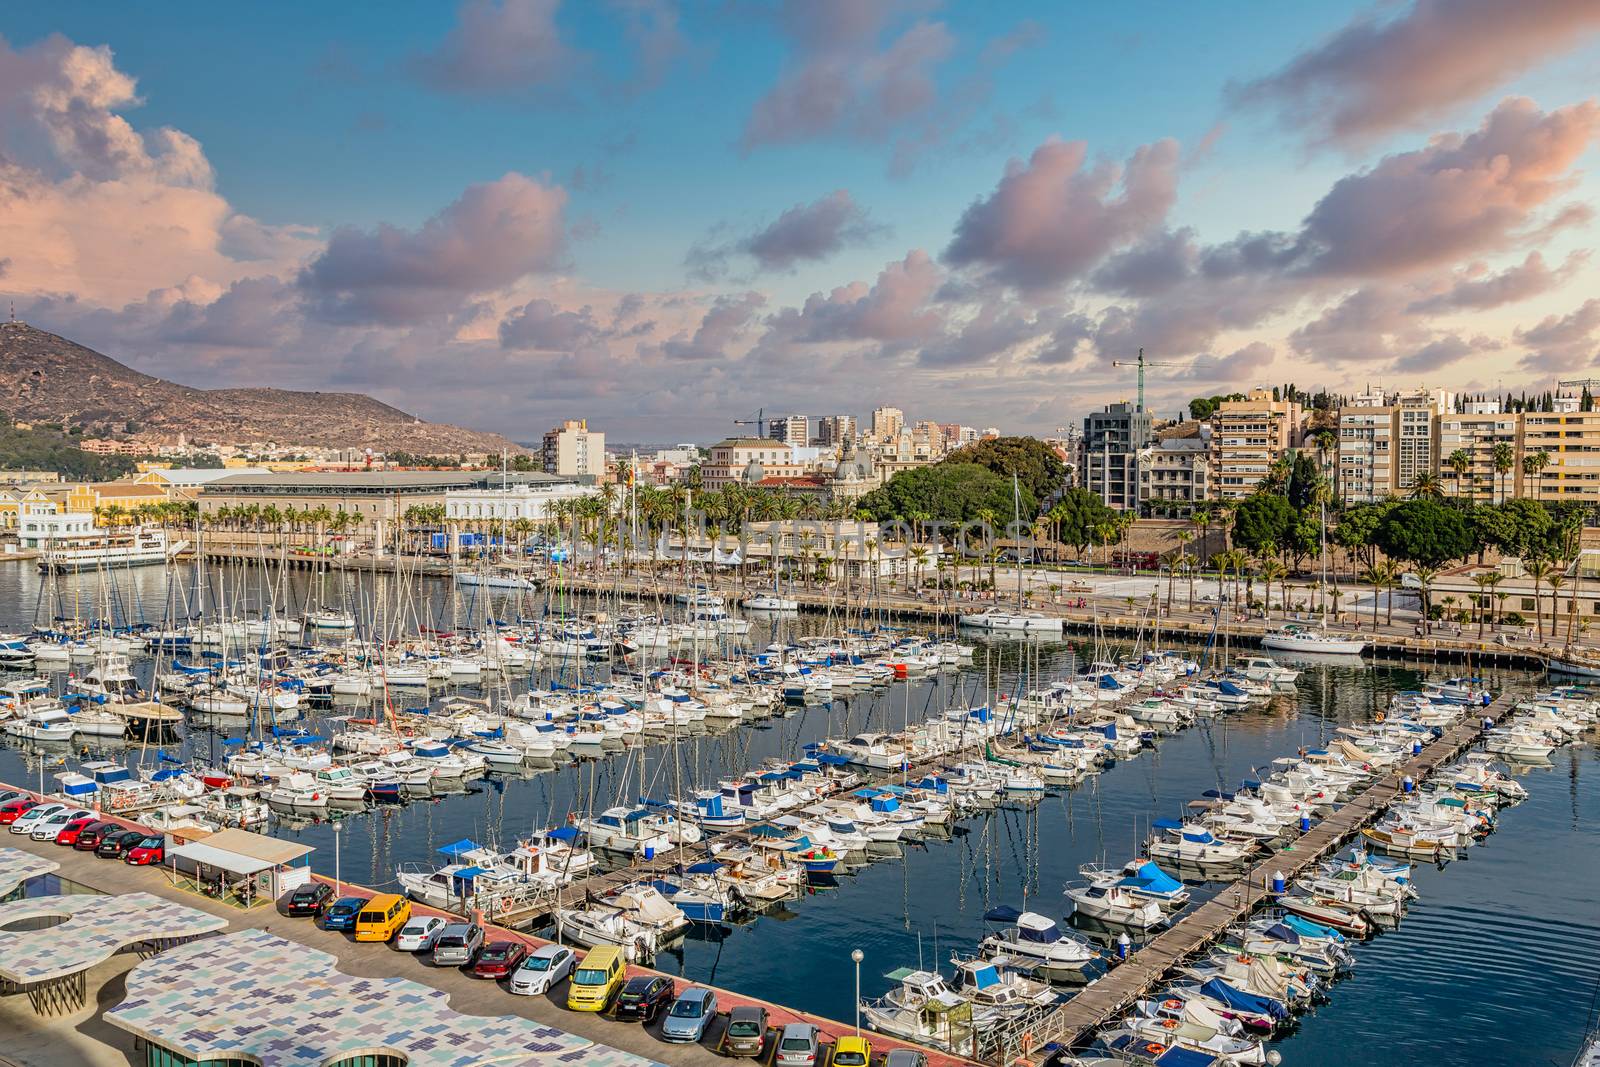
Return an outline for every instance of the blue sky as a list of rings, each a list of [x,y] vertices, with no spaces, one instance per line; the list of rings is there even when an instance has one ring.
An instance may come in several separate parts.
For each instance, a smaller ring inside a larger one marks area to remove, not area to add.
[[[1491,3],[1168,4],[708,3],[485,0],[461,5],[38,5],[9,12],[4,34],[15,77],[0,76],[0,146],[61,216],[0,200],[0,236],[19,246],[0,282],[38,324],[91,343],[133,365],[199,385],[271,383],[366,390],[421,414],[529,437],[554,418],[588,415],[622,438],[717,437],[731,414],[758,406],[855,411],[898,399],[913,415],[1045,431],[1127,391],[1108,362],[1141,341],[1193,366],[1161,399],[1291,377],[1332,386],[1437,373],[1460,385],[1580,370],[1592,361],[1584,294],[1591,226],[1579,209],[1592,192],[1592,117],[1584,108],[1599,56],[1592,5],[1540,0],[1499,16]],[[1438,177],[1430,137],[1467,137],[1483,188],[1449,190],[1464,203],[1504,200],[1504,214],[1441,212],[1404,252],[1371,236],[1417,224],[1406,196],[1445,200],[1412,172]],[[470,230],[450,206],[511,175],[492,202],[555,216],[556,229]],[[114,271],[91,261],[125,194],[150,225],[186,235],[171,249],[127,227]],[[1494,179],[1491,150],[1509,135],[1546,147],[1557,130],[1563,149],[1521,178]],[[1115,257],[1188,233],[1169,265],[1119,290],[1106,281]],[[1226,289],[1198,265],[1235,253],[1242,234],[1273,234],[1278,259],[1231,275]],[[800,241],[771,259],[747,251],[784,214],[844,190],[839,216],[803,212],[766,244]],[[795,93],[767,133],[752,135],[768,102],[811,62],[833,73]],[[1127,192],[1137,156],[1177,142],[1140,195]],[[110,221],[53,245],[90,194]],[[97,155],[107,129],[146,141],[134,160]],[[1343,178],[1352,195],[1320,230],[1305,222]],[[1501,285],[1515,301],[1452,288],[1514,270]],[[179,169],[157,139],[166,128],[193,142]],[[1083,148],[1047,161],[1032,154],[1055,138]],[[1171,320],[1207,303],[1225,309],[1211,322]],[[835,89],[842,99],[833,118],[805,122]],[[440,377],[440,357],[471,372],[471,384]],[[439,256],[454,240],[472,245],[461,261]],[[1006,188],[1010,160],[1033,178]],[[1014,229],[1045,225],[1043,246]],[[1495,114],[1500,132],[1469,140]],[[1327,118],[1349,103],[1351,128]],[[418,263],[455,263],[449,278]],[[1532,111],[1498,110],[1520,96]]]

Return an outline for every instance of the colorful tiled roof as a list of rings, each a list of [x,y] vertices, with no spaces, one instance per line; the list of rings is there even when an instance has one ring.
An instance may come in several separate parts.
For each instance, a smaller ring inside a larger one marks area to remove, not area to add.
[[[0,847],[0,897],[6,896],[29,879],[56,871],[60,867],[57,862],[28,852],[8,847]]]
[[[0,978],[25,985],[76,974],[100,963],[126,948],[146,942],[197,937],[225,929],[228,920],[142,892],[115,896],[92,894],[24,898],[0,905]],[[43,929],[8,930],[23,920],[58,917],[65,921]]]
[[[461,1014],[449,1007],[447,993],[399,977],[361,978],[338,972],[334,956],[252,929],[173,949],[137,966],[127,977],[127,998],[104,1016],[111,1024],[191,1058],[249,1057],[265,1067],[316,1067],[354,1054],[382,1051],[404,1055],[409,1067],[469,1067],[489,1063],[498,1065],[564,1064],[573,1067],[659,1067],[653,1062],[517,1016],[487,1017]]]

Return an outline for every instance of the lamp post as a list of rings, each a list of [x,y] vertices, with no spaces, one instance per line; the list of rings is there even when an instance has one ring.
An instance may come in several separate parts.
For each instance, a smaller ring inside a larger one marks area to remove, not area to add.
[[[333,834],[335,865],[335,898],[342,896],[339,856],[339,844],[341,824],[337,819],[330,823]]]
[[[855,1035],[858,1039],[861,1035],[860,1014],[860,966],[865,954],[858,948],[851,952],[851,958],[855,966]]]

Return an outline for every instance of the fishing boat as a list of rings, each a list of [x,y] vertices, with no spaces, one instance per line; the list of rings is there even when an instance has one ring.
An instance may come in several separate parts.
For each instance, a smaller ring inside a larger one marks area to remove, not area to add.
[[[964,1055],[976,1055],[973,1006],[949,988],[943,977],[935,972],[901,967],[885,976],[898,984],[882,998],[863,998],[858,1005],[864,1024],[881,1033]]]
[[[653,886],[636,884],[623,887],[601,898],[586,901],[580,906],[555,909],[553,915],[558,937],[586,947],[609,945],[620,947],[631,962],[647,962],[660,950],[682,935],[689,925],[687,918]]]

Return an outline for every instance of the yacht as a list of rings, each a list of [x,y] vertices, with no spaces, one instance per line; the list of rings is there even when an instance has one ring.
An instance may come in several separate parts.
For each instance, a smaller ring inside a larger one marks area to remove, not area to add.
[[[991,608],[982,612],[958,616],[960,625],[973,628],[995,631],[1023,633],[1062,633],[1064,623],[1063,619],[1038,612],[996,608]]]
[[[1368,642],[1365,638],[1327,630],[1321,627],[1314,629],[1294,624],[1290,624],[1270,629],[1262,636],[1261,643],[1263,648],[1288,652],[1341,655],[1360,654],[1367,648]]]

